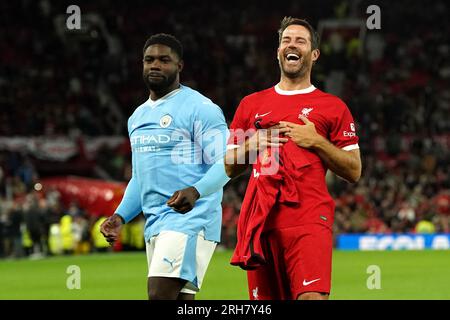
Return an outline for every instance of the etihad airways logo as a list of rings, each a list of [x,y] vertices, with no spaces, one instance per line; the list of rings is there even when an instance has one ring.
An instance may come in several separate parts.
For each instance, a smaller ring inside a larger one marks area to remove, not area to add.
[[[269,130],[261,128],[255,136],[256,130],[252,128],[245,130],[241,129],[231,130],[227,130],[225,124],[223,129],[211,128],[206,129],[203,125],[201,121],[194,121],[193,130],[190,128],[173,128],[173,130],[161,130],[159,127],[142,125],[132,132],[130,139],[133,154],[139,154],[139,157],[145,157],[144,153],[152,153],[161,152],[161,160],[175,165],[194,164],[206,164],[210,165],[222,161],[228,148],[232,149],[239,148],[241,144],[247,140],[249,148],[248,157],[239,157],[235,159],[231,157],[225,157],[225,161],[236,161],[236,164],[258,164],[255,168],[253,174],[256,179],[261,176],[277,174],[280,166],[279,159],[279,150],[282,145],[267,145],[267,141],[274,141],[274,137],[279,137],[279,130],[275,129]],[[167,125],[169,121],[167,121],[162,124]]]
[[[131,146],[140,145],[145,145],[151,143],[165,144],[170,142],[170,136],[162,134],[159,134],[155,135],[138,135],[130,137],[130,142]]]

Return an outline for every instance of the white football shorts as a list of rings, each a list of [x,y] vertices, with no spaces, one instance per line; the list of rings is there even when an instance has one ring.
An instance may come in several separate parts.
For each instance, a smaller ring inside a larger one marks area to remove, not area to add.
[[[152,237],[146,244],[146,249],[149,273],[148,271],[148,277],[162,277],[179,278],[187,280],[186,286],[179,292],[191,294],[195,294],[200,290],[203,279],[212,256],[217,244],[216,242],[205,240],[202,232],[197,235],[188,235],[180,232],[172,231],[163,231],[157,235]]]

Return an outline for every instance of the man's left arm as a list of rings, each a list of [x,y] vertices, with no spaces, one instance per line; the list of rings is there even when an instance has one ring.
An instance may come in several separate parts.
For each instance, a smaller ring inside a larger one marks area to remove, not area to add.
[[[221,160],[212,165],[202,178],[196,183],[194,185],[181,190],[176,191],[167,202],[167,205],[171,207],[176,211],[180,213],[185,213],[190,211],[194,207],[195,203],[199,198],[207,196],[218,191],[231,179],[226,174],[223,160]]]
[[[280,127],[290,130],[284,134],[291,138],[298,146],[314,150],[331,171],[346,180],[352,183],[356,183],[359,179],[361,175],[361,167],[362,169],[359,147],[352,150],[347,150],[337,147],[324,137],[317,132],[314,123],[308,120],[306,117],[300,116],[300,118],[306,125],[301,125],[289,122],[280,122]]]
[[[347,151],[339,148],[335,146],[321,135],[317,142],[312,148],[316,151],[319,156],[325,163],[330,170],[339,176],[352,183],[356,183],[359,179],[361,175],[361,162],[360,153],[359,149],[356,149]]]
[[[176,191],[168,201],[167,205],[171,207],[176,211],[181,213],[185,213],[191,210],[194,206],[199,197],[205,197],[222,189],[225,184],[230,180],[226,173],[223,159],[226,152],[226,144],[229,133],[225,119],[221,110],[219,107],[211,103],[211,105],[207,104],[199,115],[198,119],[194,124],[194,139],[196,143],[202,150],[202,161],[206,164],[210,166],[204,176],[192,186],[181,190]]]

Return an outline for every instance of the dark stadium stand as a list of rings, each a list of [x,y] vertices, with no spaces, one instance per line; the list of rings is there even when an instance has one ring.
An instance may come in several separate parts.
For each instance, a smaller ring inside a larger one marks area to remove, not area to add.
[[[200,1],[193,7],[190,1],[119,1],[78,1],[85,26],[78,32],[65,29],[66,9],[70,1],[20,1],[0,1],[0,256],[21,255],[22,224],[28,225],[31,237],[46,238],[51,223],[56,222],[69,210],[60,203],[56,191],[43,194],[36,184],[45,176],[73,174],[125,182],[130,176],[130,150],[127,141],[126,120],[147,95],[141,74],[141,54],[144,42],[152,33],[165,32],[174,34],[184,43],[186,65],[181,82],[197,89],[222,107],[229,123],[238,104],[245,95],[274,85],[279,78],[275,55],[277,44],[277,28],[282,17],[286,15],[305,17],[322,32],[321,58],[313,70],[313,83],[321,89],[339,96],[350,108],[356,121],[363,161],[362,179],[355,185],[350,185],[333,176],[329,177],[330,191],[336,200],[335,233],[379,233],[416,232],[419,221],[430,221],[435,232],[450,232],[450,120],[450,80],[448,4],[440,0],[427,3],[427,13],[422,9],[423,1],[381,1],[380,7],[389,3],[389,10],[383,10],[381,30],[366,30],[357,26],[345,27],[344,21],[366,21],[365,9],[371,1],[320,1],[320,6],[301,1],[283,2],[282,6],[273,1]],[[246,183],[245,176],[227,185],[224,196],[223,244],[230,247],[234,244],[236,222]],[[36,137],[52,139],[59,138],[71,140],[71,149],[52,158],[47,157],[57,148],[51,145],[48,153],[39,152],[44,144]],[[82,217],[80,225],[92,227],[95,222],[88,213],[72,213],[72,217]],[[37,219],[30,212],[41,212]],[[401,12],[403,21],[396,21]]]

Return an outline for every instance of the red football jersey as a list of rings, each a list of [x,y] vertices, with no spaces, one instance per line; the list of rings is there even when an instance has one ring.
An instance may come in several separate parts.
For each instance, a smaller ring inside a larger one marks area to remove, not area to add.
[[[345,150],[350,150],[359,148],[353,117],[345,103],[335,96],[323,92],[313,86],[302,90],[284,91],[276,86],[244,97],[238,107],[230,127],[231,135],[227,145],[241,145],[246,137],[241,131],[253,130],[257,129],[255,125],[258,121],[277,123],[282,120],[300,124],[304,124],[299,115],[304,116],[314,123],[316,131],[336,146]],[[325,176],[327,168],[315,152],[305,148],[298,147],[303,151],[305,157],[310,163],[301,179],[295,180],[296,186],[301,198],[297,205],[281,203],[277,204],[269,215],[266,224],[266,229],[291,227],[312,223],[318,223],[323,224],[331,228],[334,218],[334,202],[329,193],[326,185]],[[252,199],[249,195],[256,190],[252,190],[256,184],[250,181],[243,203]],[[255,164],[250,179],[258,179],[257,167]]]

